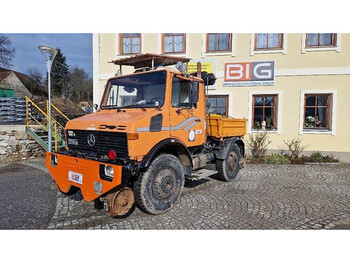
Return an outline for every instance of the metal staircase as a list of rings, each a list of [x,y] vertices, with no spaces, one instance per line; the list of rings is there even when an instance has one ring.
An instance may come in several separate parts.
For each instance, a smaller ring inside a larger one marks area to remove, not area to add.
[[[31,137],[47,151],[48,151],[48,129],[49,125],[48,116],[49,103],[47,99],[46,104],[46,112],[43,110],[29,98],[26,95],[26,130],[29,136]],[[52,136],[52,147],[56,152],[65,147],[66,145],[64,137],[65,137],[64,128],[65,122],[70,120],[66,115],[61,112],[58,108],[51,103],[51,108],[52,116],[51,114]],[[60,120],[60,122],[52,115],[61,115],[64,121]]]

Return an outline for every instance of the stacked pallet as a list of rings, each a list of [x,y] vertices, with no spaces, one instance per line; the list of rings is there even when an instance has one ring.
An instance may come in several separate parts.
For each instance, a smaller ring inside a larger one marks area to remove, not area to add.
[[[26,115],[26,102],[25,98],[18,98],[0,97],[0,124],[23,124],[25,123]]]

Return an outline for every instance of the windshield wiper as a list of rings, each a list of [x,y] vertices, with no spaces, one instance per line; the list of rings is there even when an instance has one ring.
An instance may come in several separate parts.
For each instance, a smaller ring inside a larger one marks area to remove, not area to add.
[[[147,111],[142,105],[138,104],[132,104],[128,105],[122,107],[124,108],[140,108],[144,111]]]
[[[105,106],[101,106],[101,109],[113,109],[118,107],[115,105],[107,105]]]

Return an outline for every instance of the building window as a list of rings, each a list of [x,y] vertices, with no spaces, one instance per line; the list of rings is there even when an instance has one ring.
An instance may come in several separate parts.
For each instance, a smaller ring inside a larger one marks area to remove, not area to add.
[[[232,34],[228,33],[210,33],[208,34],[207,35],[207,52],[231,52],[232,48],[231,43],[232,45]]]
[[[329,129],[330,113],[330,100],[331,94],[305,94],[304,101],[304,129]]]
[[[209,95],[208,100],[209,105],[211,109],[211,113],[226,116],[228,116],[228,95]]]
[[[276,130],[277,128],[277,95],[253,95],[253,101],[252,124],[252,129],[259,130],[265,129],[266,130]]]
[[[305,44],[306,48],[329,47],[336,47],[336,40],[337,34],[333,33],[307,33],[306,36],[306,40]]]
[[[283,47],[283,34],[281,33],[259,33],[255,34],[255,45],[254,50],[263,50],[278,49],[282,49]]]
[[[185,53],[186,47],[185,43],[186,41],[186,35],[183,33],[166,33],[162,35],[162,52],[165,53]]]
[[[141,34],[139,33],[122,33],[124,34],[120,34],[120,48],[119,53],[122,55],[137,54],[141,53]]]

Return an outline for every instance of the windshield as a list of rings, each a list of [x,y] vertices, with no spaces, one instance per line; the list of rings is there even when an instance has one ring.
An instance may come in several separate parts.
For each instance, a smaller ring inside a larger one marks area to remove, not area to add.
[[[101,107],[103,109],[116,108],[139,107],[143,108],[152,107],[159,107],[163,106],[164,102],[166,82],[166,71],[159,71],[157,72],[153,72],[117,78],[108,81]]]

